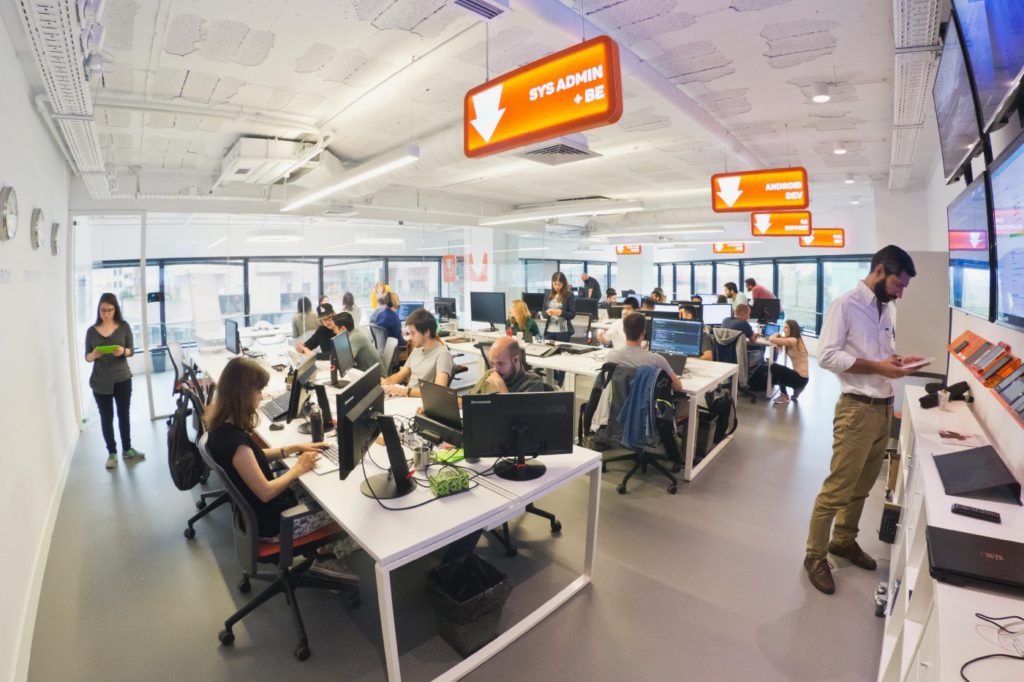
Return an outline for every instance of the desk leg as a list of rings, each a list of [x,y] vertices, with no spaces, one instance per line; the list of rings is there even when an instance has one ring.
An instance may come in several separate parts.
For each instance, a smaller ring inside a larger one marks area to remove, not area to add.
[[[686,482],[692,479],[692,472],[694,467],[695,451],[697,432],[699,428],[698,404],[704,397],[705,393],[698,393],[690,396],[688,414],[684,460],[683,478]]]
[[[383,639],[384,652],[388,679],[391,682],[399,682],[401,678],[399,658],[390,576],[390,571],[384,567],[378,562],[375,566],[380,616]]]
[[[589,578],[593,579],[593,566],[596,550],[599,502],[601,482],[601,470],[599,466],[589,472],[590,483],[587,536],[583,574]]]
[[[572,372],[566,372],[563,384],[562,390],[571,392],[575,393],[576,374]]]
[[[738,371],[732,374],[732,394],[734,405],[738,399]]]

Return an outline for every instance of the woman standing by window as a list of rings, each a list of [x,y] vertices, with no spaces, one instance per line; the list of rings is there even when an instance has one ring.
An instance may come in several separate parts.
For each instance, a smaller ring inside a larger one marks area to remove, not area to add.
[[[88,329],[85,340],[85,360],[93,364],[90,383],[100,414],[102,431],[108,453],[106,468],[111,470],[117,466],[117,450],[113,424],[115,402],[122,447],[123,460],[144,459],[144,454],[133,449],[131,445],[130,422],[130,405],[132,389],[132,374],[127,361],[133,354],[133,335],[130,327],[124,320],[115,294],[105,293],[100,296],[95,324]]]
[[[339,312],[348,312],[352,317],[355,325],[358,326],[361,321],[361,310],[354,300],[354,296],[351,292],[347,291],[343,294],[341,308]]]

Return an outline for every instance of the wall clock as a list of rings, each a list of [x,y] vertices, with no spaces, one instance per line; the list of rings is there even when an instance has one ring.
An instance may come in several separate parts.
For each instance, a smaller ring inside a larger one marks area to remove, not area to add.
[[[35,208],[31,214],[30,227],[30,239],[33,249],[38,249],[41,245],[41,230],[45,219],[43,210],[39,208]]]
[[[0,189],[0,240],[8,240],[13,238],[17,232],[18,220],[18,214],[17,199],[15,191],[13,187],[8,186]]]
[[[58,255],[59,247],[59,239],[60,223],[54,222],[51,227],[51,252],[54,256]]]

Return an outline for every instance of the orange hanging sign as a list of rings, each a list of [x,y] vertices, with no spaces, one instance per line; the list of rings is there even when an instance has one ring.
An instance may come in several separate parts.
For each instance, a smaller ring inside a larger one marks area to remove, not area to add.
[[[766,211],[777,209],[806,209],[809,205],[809,199],[806,170],[801,167],[794,167],[734,173],[715,174],[711,177],[713,208],[714,212],[733,212]]]
[[[534,142],[613,123],[620,119],[623,109],[618,46],[609,36],[599,36],[526,65],[471,89],[464,97],[464,152],[467,157],[481,157]]]
[[[625,244],[623,245],[616,245],[615,252],[618,255],[640,255],[642,252],[642,244]]]
[[[755,236],[803,236],[811,234],[812,224],[811,213],[807,211],[789,211],[785,212],[756,212],[751,214],[751,234]]]
[[[841,228],[826,228],[822,229],[813,229],[810,235],[799,237],[801,247],[810,247],[841,248],[845,247],[845,231]]]
[[[988,240],[986,231],[955,231],[948,231],[948,245],[950,251],[988,250]]]
[[[725,242],[715,242],[713,245],[713,253],[718,254],[740,254],[745,253],[745,248],[746,244],[741,242],[737,243]]]

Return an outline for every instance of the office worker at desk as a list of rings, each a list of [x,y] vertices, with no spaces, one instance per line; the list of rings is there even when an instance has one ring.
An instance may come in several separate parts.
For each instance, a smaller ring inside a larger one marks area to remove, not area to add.
[[[877,564],[856,542],[864,503],[877,479],[890,433],[894,391],[892,380],[911,374],[915,369],[904,367],[920,359],[895,355],[895,333],[892,319],[893,301],[900,298],[916,272],[912,257],[899,247],[890,244],[873,255],[870,273],[851,290],[837,297],[827,310],[819,339],[819,366],[838,375],[841,393],[835,407],[833,444],[830,471],[815,501],[810,522],[804,564],[813,587],[824,593],[833,594],[835,585],[827,557],[828,553],[845,558],[858,567],[873,571]]]
[[[701,331],[700,359],[709,361],[713,360],[714,341],[705,326]],[[682,303],[679,307],[679,318],[685,320],[692,320],[696,319],[695,310],[693,306]]]
[[[623,314],[622,319],[626,342],[624,347],[610,351],[606,357],[606,362],[633,368],[649,366],[661,369],[671,378],[673,391],[683,393],[682,383],[665,358],[644,348],[643,343],[646,330],[646,317],[638,313]]]
[[[390,291],[382,295],[382,306],[377,310],[376,315],[370,322],[386,329],[387,337],[398,339],[398,348],[406,348],[407,342],[402,333],[402,324],[396,311],[399,305],[398,295]]]
[[[724,319],[721,326],[724,328],[739,331],[745,335],[747,340],[753,342],[759,338],[759,334],[755,332],[749,322],[751,307],[744,302],[735,306],[733,315]]]
[[[237,357],[228,362],[219,378],[213,404],[208,409],[206,416],[209,452],[253,508],[257,518],[259,537],[267,542],[276,542],[280,532],[280,513],[300,502],[299,490],[293,485],[299,476],[312,470],[321,450],[326,449],[327,443],[303,443],[263,450],[254,439],[253,434],[259,419],[258,410],[263,391],[269,382],[269,374],[260,364],[247,358]],[[359,578],[344,565],[343,558],[358,546],[347,538],[329,547],[334,556],[319,557],[311,570],[328,576],[352,579]],[[300,538],[333,523],[327,512],[321,511],[296,521],[295,538]],[[288,470],[275,477],[269,462],[293,455],[299,456],[297,462]]]
[[[144,454],[132,448],[130,426],[130,407],[132,388],[132,373],[126,360],[133,355],[133,336],[130,325],[124,321],[116,296],[109,292],[101,295],[97,308],[96,322],[87,331],[85,341],[85,360],[93,364],[90,382],[100,415],[102,431],[108,454],[106,469],[114,469],[117,465],[117,449],[113,425],[115,402],[122,447],[123,460],[144,459]]]
[[[626,337],[623,328],[623,318],[627,315],[637,310],[638,306],[638,300],[634,297],[630,296],[625,299],[622,304],[623,309],[621,318],[611,321],[607,330],[599,331],[598,336],[598,340],[601,344],[610,345],[614,348],[620,348],[626,346]]]
[[[319,320],[317,315],[314,311],[309,297],[301,297],[298,301],[297,307],[299,311],[293,316],[292,323],[292,337],[297,339],[307,332],[313,331],[319,326]]]
[[[544,383],[541,377],[525,370],[518,342],[513,338],[505,336],[497,339],[490,348],[488,357],[491,367],[467,393],[472,394],[515,393],[540,392],[544,390]]]
[[[359,325],[361,320],[362,312],[360,307],[355,303],[354,296],[351,292],[346,291],[342,297],[342,301],[339,312],[349,313],[353,318],[355,325]]]
[[[332,318],[340,332],[347,332],[354,359],[354,366],[358,369],[364,371],[381,362],[381,358],[366,331],[357,327],[352,315],[347,312],[342,312]]]
[[[527,304],[522,300],[515,300],[512,303],[508,318],[506,322],[506,327],[511,329],[514,334],[527,332],[535,337],[539,337],[540,333],[538,325],[536,321],[530,313]]]
[[[303,354],[309,354],[314,351],[328,356],[334,350],[331,340],[340,330],[335,318],[333,307],[329,303],[318,306],[318,316],[320,325],[309,339],[304,342],[298,340],[295,344],[295,350]]]
[[[445,345],[437,337],[437,320],[428,310],[421,308],[409,314],[405,321],[412,349],[403,367],[397,372],[381,380],[385,392],[390,396],[421,396],[417,385],[421,382],[430,382],[448,386],[452,375],[454,364],[450,353]]]

